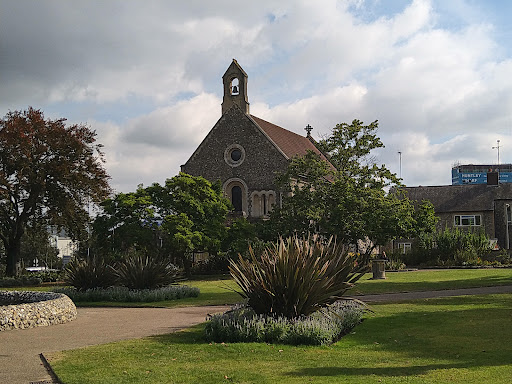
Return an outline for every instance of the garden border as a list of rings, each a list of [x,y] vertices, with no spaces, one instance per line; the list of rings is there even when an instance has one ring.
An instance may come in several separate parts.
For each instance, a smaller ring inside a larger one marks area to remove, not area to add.
[[[0,331],[12,329],[23,329],[65,323],[74,320],[77,315],[76,306],[69,297],[63,294],[51,292],[17,291],[0,291],[0,301],[13,302],[23,302],[20,304],[4,305],[0,306]]]

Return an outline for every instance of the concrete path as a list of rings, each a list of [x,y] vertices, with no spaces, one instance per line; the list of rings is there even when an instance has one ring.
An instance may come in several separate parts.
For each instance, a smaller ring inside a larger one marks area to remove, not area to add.
[[[129,339],[174,332],[205,321],[207,315],[226,311],[229,306],[211,306],[209,307],[170,308],[78,308],[78,316],[76,320],[65,324],[21,330],[12,330],[0,332],[0,384],[52,383],[51,378],[42,364],[39,354],[48,353]],[[367,303],[377,302],[395,302],[436,297],[504,293],[512,293],[512,286],[502,286],[451,290],[356,296]]]
[[[355,296],[353,297],[369,303],[376,302],[396,302],[430,298],[456,296],[487,294],[512,293],[512,285],[508,286],[501,286],[485,287],[447,290],[431,291],[409,292],[393,293],[385,294],[367,295]]]
[[[174,332],[205,321],[207,314],[211,314],[225,311],[230,307],[224,306],[172,308],[78,308],[78,314],[77,319],[68,323],[46,327],[38,327],[29,329],[0,331],[0,384],[52,383],[51,378],[42,363],[39,354],[53,352],[118,341]]]

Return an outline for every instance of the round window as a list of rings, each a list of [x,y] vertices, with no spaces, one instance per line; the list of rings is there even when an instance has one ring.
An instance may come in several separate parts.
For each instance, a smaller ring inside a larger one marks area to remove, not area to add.
[[[242,151],[241,153],[240,149],[236,148],[231,151],[231,159],[235,162],[237,162],[241,159],[242,155]]]
[[[243,163],[243,162],[245,158],[245,151],[243,147],[241,145],[237,144],[232,144],[225,150],[224,155],[225,162],[232,167],[236,167]]]

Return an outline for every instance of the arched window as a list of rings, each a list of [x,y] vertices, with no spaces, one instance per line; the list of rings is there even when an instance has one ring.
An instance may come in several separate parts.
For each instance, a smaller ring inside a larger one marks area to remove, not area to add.
[[[239,95],[240,90],[239,89],[239,82],[238,78],[234,78],[231,82],[231,88],[230,86],[231,94],[232,95]]]
[[[236,186],[233,186],[231,191],[232,203],[234,207],[235,212],[240,212],[243,210],[242,205],[242,190],[240,186],[234,185]]]

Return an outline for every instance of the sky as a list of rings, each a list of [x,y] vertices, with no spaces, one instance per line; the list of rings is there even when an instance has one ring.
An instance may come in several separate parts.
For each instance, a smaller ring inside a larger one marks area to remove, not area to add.
[[[84,123],[96,131],[98,142],[104,145],[106,166],[115,192],[133,192],[139,184],[161,183],[175,175],[221,116],[222,76],[234,57],[248,75],[248,93],[251,114],[305,136],[304,126],[311,124],[315,139],[325,138],[336,124],[357,119],[367,124],[379,120],[378,135],[386,147],[374,152],[375,160],[399,175],[407,186],[451,184],[451,167],[455,164],[498,164],[498,139],[500,163],[512,163],[512,29],[509,19],[512,14],[512,0],[279,0],[238,1],[232,0],[93,0],[83,1],[51,0],[0,0],[0,117],[13,110],[41,109],[47,118],[67,118],[69,124]]]

